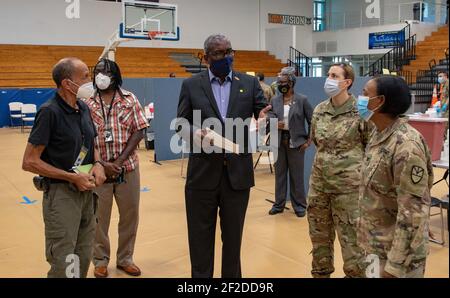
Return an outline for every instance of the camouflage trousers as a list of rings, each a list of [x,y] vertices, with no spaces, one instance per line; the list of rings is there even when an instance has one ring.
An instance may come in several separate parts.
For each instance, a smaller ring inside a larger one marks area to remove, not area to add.
[[[334,271],[334,249],[335,231],[337,233],[341,248],[344,263],[343,268],[344,272],[347,277],[364,277],[364,273],[361,267],[361,261],[363,256],[363,252],[357,245],[357,234],[356,236],[358,213],[358,191],[342,194],[320,192],[311,186],[308,195],[308,201],[307,214],[309,225],[309,232],[313,247],[312,254],[313,258],[311,275],[314,277],[329,277]]]
[[[409,266],[407,266],[404,275],[396,277],[403,278],[424,278],[425,271],[426,265],[426,259],[417,261]],[[386,265],[387,261],[386,259],[382,259],[380,258],[378,263],[380,267],[376,268],[374,264],[369,264],[366,262],[364,262],[364,269],[365,267],[364,273],[365,277],[370,278],[382,278],[382,273]]]

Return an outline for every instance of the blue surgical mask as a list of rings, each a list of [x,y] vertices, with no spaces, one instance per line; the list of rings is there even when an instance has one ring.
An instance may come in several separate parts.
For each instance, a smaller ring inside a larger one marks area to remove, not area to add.
[[[378,96],[370,98],[369,97],[360,95],[361,96],[358,96],[357,104],[357,108],[360,116],[363,120],[368,121],[370,120],[376,110],[378,110],[381,106],[372,111],[368,108],[368,104],[371,98],[372,99],[378,97]]]
[[[341,90],[339,86],[340,81],[327,78],[325,83],[324,86],[324,90],[326,94],[330,97],[333,97],[337,95],[341,92]]]
[[[440,85],[441,84],[445,83],[445,78],[443,77],[438,77],[438,81]]]
[[[232,70],[233,58],[232,56],[227,56],[222,59],[214,61],[210,64],[210,69],[213,74],[218,77],[224,77],[228,75],[231,71]]]

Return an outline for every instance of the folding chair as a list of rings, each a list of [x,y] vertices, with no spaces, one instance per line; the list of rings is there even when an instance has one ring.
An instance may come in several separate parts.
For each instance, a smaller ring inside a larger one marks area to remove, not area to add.
[[[270,168],[270,172],[273,173],[272,162],[270,156],[270,150],[265,150],[263,149],[258,151],[260,151],[260,153],[256,161],[254,166],[254,170],[255,170],[260,160],[261,156],[265,153],[267,153]],[[264,142],[265,143],[263,144],[267,146],[270,140],[270,131],[265,138]]]
[[[24,132],[24,128],[26,123],[30,123],[34,124],[35,118],[35,116],[37,112],[37,108],[35,104],[23,104],[22,109],[22,116],[23,114],[22,121],[22,127],[21,131]]]
[[[435,239],[430,238],[430,241],[438,244],[443,245],[445,244],[445,223],[443,213],[443,209],[447,209],[447,217],[448,215],[449,204],[448,197],[447,195],[447,200],[443,200],[433,197],[431,199],[431,207],[439,207],[440,211],[439,213],[431,214],[430,213],[430,217],[436,215],[440,215],[441,223],[441,239],[440,241]]]
[[[448,212],[449,208],[449,198],[448,193],[446,197],[446,198],[441,199],[434,197],[431,198],[431,202],[430,207],[437,207],[441,210],[440,211],[439,213],[431,214],[430,212],[430,216],[440,215],[441,223],[441,241],[430,238],[430,241],[439,244],[444,245],[445,243],[445,223],[443,213],[443,209],[447,209],[447,228],[448,230],[449,222]],[[448,188],[448,183],[447,181],[449,173],[447,168],[442,178],[432,184],[434,185],[442,181],[446,182]]]
[[[10,115],[10,119],[11,127],[18,126],[20,125],[14,125],[15,120],[20,120],[24,117],[22,113],[22,109],[23,103],[21,102],[10,102],[9,105]]]

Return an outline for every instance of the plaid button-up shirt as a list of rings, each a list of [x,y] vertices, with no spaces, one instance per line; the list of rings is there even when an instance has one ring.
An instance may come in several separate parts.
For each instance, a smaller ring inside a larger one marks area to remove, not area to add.
[[[95,139],[102,160],[111,162],[117,159],[126,148],[128,140],[134,132],[148,127],[149,125],[145,116],[144,110],[140,104],[136,96],[131,92],[121,89],[123,97],[117,91],[115,96],[109,117],[109,126],[111,129],[113,140],[112,142],[105,142],[104,131],[105,133],[105,122],[104,115],[108,115],[109,107],[103,103],[104,112],[102,112],[102,105],[99,97],[97,93],[89,99],[83,101],[89,106],[94,124],[96,127],[98,135]],[[138,156],[134,150],[123,164],[126,172],[134,171],[138,164]]]

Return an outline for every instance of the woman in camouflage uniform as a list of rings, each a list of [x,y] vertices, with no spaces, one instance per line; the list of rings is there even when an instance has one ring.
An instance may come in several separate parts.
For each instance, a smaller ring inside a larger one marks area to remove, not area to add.
[[[367,267],[367,277],[423,277],[428,247],[428,233],[430,198],[430,191],[433,181],[433,173],[430,153],[422,135],[409,125],[406,119],[399,116],[407,111],[411,103],[410,89],[402,78],[390,76],[374,78],[368,82],[364,89],[364,96],[358,99],[358,108],[362,117],[373,122],[377,128],[367,147],[363,168],[363,178],[360,190],[360,221],[358,229],[358,243],[364,250],[368,260],[378,260]]]
[[[348,92],[354,82],[354,72],[351,66],[344,64],[336,64],[331,67],[324,87],[326,93],[331,97],[318,105],[313,112],[311,128],[311,136],[317,150],[310,179],[307,214],[309,225],[309,232],[313,247],[312,253],[313,259],[311,272],[313,277],[329,277],[334,271],[334,243],[336,231],[341,247],[344,264],[343,268],[346,277],[360,277],[364,275],[360,267],[362,252],[356,242],[356,225],[358,217],[358,191],[364,151],[370,135],[370,129],[366,122],[360,118],[357,110],[355,97]]]

